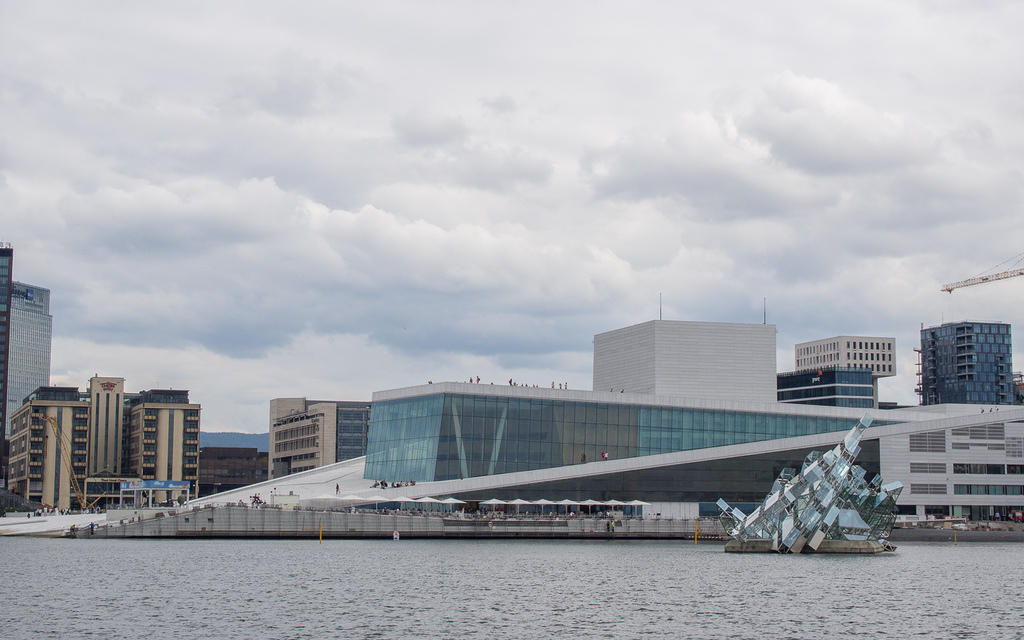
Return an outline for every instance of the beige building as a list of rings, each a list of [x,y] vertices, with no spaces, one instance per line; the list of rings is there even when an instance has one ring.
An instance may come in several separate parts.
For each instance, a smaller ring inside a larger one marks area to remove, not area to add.
[[[895,337],[847,336],[836,336],[797,344],[794,349],[796,371],[824,367],[861,367],[871,369],[874,378],[894,376],[897,372],[894,359],[895,349]]]
[[[10,461],[8,489],[32,501],[63,509],[79,506],[72,487],[71,472],[80,486],[84,485],[88,463],[89,403],[76,387],[41,387],[30,395],[25,403],[11,415]],[[56,429],[45,418],[51,417],[56,423]]]
[[[11,455],[8,489],[33,501],[63,509],[80,507],[80,502],[70,475],[71,468],[88,505],[104,504],[116,497],[115,488],[118,480],[186,480],[192,484],[192,493],[197,494],[200,405],[189,403],[188,391],[160,390],[124,393],[124,378],[96,377],[90,379],[87,393],[72,387],[39,387],[12,416]],[[153,499],[161,501],[176,497],[178,492],[157,492]],[[47,415],[56,421],[56,429],[46,421]]]
[[[189,403],[188,391],[178,390],[147,390],[129,396],[127,412],[124,465],[126,472],[142,480],[188,480],[193,486],[193,495],[197,495],[200,416],[200,405]],[[174,492],[156,491],[153,500],[162,502],[174,496],[169,495]]]
[[[337,408],[334,402],[310,400],[303,398],[277,398],[270,401],[270,428],[268,470],[269,478],[275,478],[311,469],[335,462],[337,423]]]
[[[88,475],[93,476],[118,476],[121,472],[121,453],[124,389],[124,378],[104,377],[95,376],[89,380],[88,393],[90,407],[89,442],[90,449],[89,454]]]

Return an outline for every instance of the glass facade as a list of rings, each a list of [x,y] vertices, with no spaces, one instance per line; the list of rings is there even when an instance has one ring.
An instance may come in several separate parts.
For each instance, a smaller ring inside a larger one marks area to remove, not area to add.
[[[864,367],[824,367],[819,369],[777,374],[777,399],[782,402],[828,406],[870,408],[874,406],[873,374],[871,369]]]
[[[367,437],[369,427],[370,409],[370,403],[350,402],[338,402],[336,412],[336,450],[335,461],[338,462],[366,455]]]
[[[4,428],[4,438],[0,438],[0,443],[8,436],[9,403],[7,401],[9,391],[8,364],[11,328],[11,314],[13,251],[8,245],[0,246],[0,398],[4,401],[0,406],[0,423]],[[5,445],[0,444],[1,452],[0,474],[4,473],[6,469],[6,450]],[[4,476],[0,475],[0,483]]]
[[[922,373],[920,393],[922,405],[948,403],[981,404],[1012,404],[1015,398],[1012,378],[1012,339],[1011,328],[1008,324],[963,322],[946,324],[921,330],[921,355]]]
[[[48,289],[13,281],[11,289],[9,380],[6,399],[8,417],[21,406],[26,397],[37,388],[49,385],[52,335],[52,317],[49,313],[50,293]]]
[[[455,479],[555,467],[610,458],[618,459],[846,430],[852,420],[841,418],[624,404],[460,394],[440,394],[376,402],[372,405],[365,478],[392,481],[427,481]]]

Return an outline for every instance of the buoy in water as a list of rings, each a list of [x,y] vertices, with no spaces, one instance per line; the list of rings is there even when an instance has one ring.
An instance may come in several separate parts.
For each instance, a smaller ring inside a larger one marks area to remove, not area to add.
[[[400,540],[400,536],[399,531],[395,530],[394,532],[393,530],[393,540]]]

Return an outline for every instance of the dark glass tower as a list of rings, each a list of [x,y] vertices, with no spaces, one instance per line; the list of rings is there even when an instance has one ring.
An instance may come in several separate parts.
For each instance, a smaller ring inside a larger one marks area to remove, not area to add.
[[[13,254],[13,248],[8,244],[0,244],[0,396],[3,400],[0,404],[0,425],[4,430],[0,443],[0,480],[6,485],[8,458],[8,434],[6,430],[7,418],[8,366],[10,343],[11,319],[11,305]]]
[[[1012,351],[1011,326],[1001,323],[959,322],[921,329],[921,405],[952,403],[969,404],[1012,404],[1014,397],[1012,378]]]

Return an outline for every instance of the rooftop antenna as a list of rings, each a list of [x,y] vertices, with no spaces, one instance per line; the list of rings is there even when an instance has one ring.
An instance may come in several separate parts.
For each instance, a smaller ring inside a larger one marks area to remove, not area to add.
[[[662,294],[663,293],[659,292],[659,320],[662,320]]]
[[[763,297],[763,325],[766,325],[766,297],[767,296]]]

